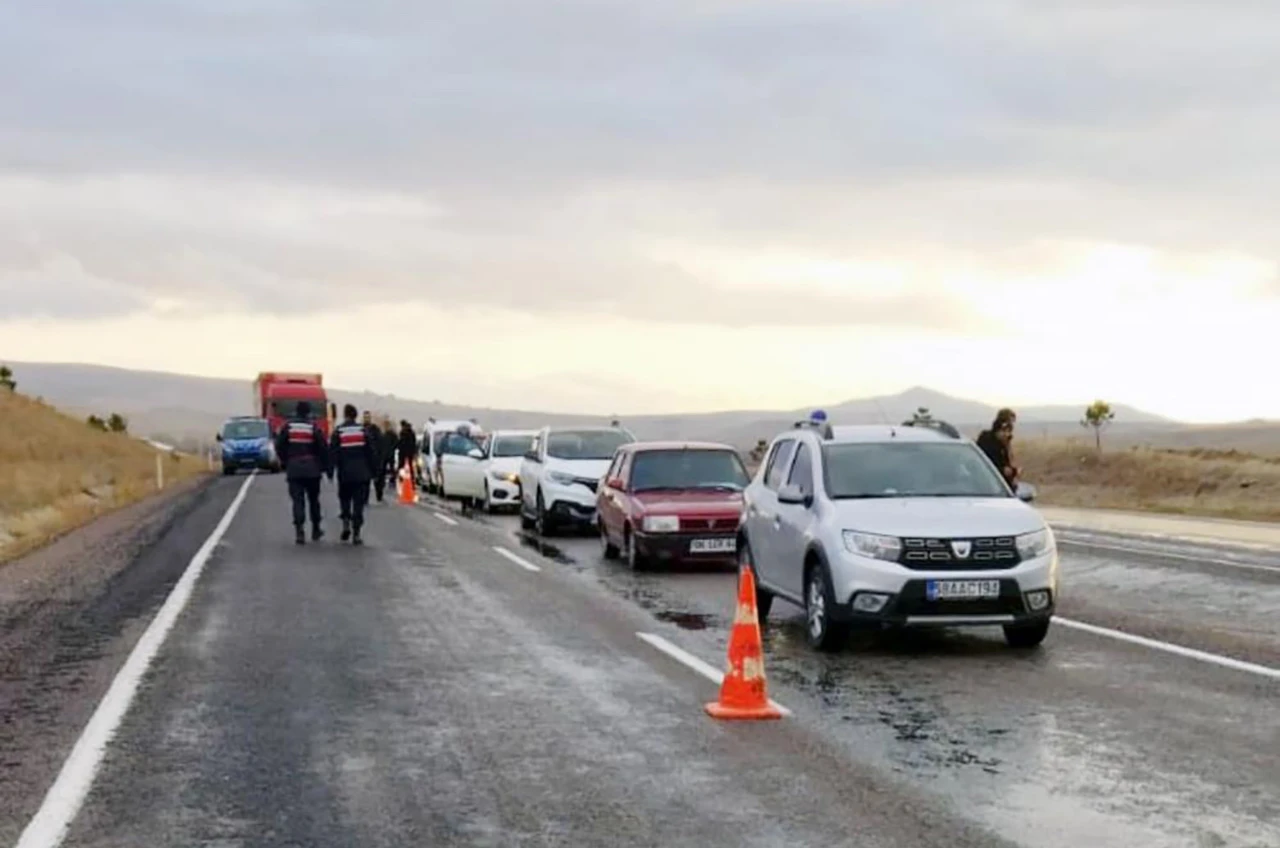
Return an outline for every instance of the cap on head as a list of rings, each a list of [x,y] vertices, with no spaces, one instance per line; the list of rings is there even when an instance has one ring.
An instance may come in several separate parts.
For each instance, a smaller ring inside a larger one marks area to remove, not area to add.
[[[302,418],[310,417],[312,410],[311,404],[307,401],[303,400],[304,401],[299,401],[296,407],[297,415]]]

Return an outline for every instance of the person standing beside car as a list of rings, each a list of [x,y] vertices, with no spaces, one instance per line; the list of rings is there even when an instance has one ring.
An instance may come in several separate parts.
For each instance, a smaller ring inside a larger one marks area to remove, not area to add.
[[[998,412],[989,430],[985,430],[978,436],[977,444],[999,471],[1010,487],[1016,489],[1019,471],[1014,462],[1012,451],[1013,430],[1017,415],[1010,409],[1005,408]]]
[[[285,468],[292,508],[297,544],[301,545],[306,543],[304,528],[308,506],[312,525],[312,540],[318,542],[324,537],[319,496],[322,476],[331,472],[327,445],[320,429],[311,418],[310,402],[300,401],[296,408],[296,416],[285,423],[278,432],[276,444],[277,456]]]
[[[402,420],[397,445],[397,468],[405,471],[416,484],[416,465],[419,449],[417,437],[409,421]]]
[[[362,423],[368,434],[373,449],[374,459],[372,482],[377,502],[383,502],[386,481],[385,462],[382,455],[384,447],[383,433],[378,425],[374,423],[370,412],[366,409],[363,414]]]

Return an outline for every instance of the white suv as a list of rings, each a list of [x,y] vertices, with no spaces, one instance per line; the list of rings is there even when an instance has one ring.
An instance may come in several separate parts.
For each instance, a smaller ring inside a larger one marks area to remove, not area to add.
[[[620,427],[547,427],[540,430],[521,464],[519,475],[521,490],[520,514],[524,529],[536,529],[540,535],[548,535],[561,525],[595,527],[596,521],[597,493],[600,481],[609,467],[618,447],[636,440],[631,433]]]
[[[746,490],[738,559],[756,569],[759,616],[765,618],[776,595],[806,609],[806,638],[815,649],[835,650],[851,625],[922,626],[1002,625],[1009,645],[1033,648],[1045,639],[1058,596],[1058,560],[1053,534],[1039,513],[1022,501],[1034,497],[1030,488],[1015,494],[983,453],[968,439],[956,439],[933,428],[909,426],[819,427],[802,423],[775,439],[755,479]]]

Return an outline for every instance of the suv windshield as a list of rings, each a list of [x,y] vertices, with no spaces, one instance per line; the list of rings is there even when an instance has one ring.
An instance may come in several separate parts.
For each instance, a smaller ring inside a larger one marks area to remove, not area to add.
[[[899,442],[895,443],[824,444],[824,479],[828,495],[832,498],[949,497],[1009,497],[1010,493],[1004,482],[975,447],[968,443]]]
[[[534,435],[504,435],[495,437],[491,456],[496,457],[521,457],[531,449],[534,441]]]
[[[631,490],[637,492],[655,489],[743,489],[749,480],[739,456],[732,451],[707,449],[674,449],[670,450],[645,450],[635,453],[631,476]]]
[[[227,440],[239,440],[265,438],[269,436],[268,424],[265,420],[254,420],[232,421],[225,424],[223,431],[223,438]]]
[[[551,432],[548,437],[546,452],[548,456],[560,459],[579,460],[607,460],[612,458],[617,448],[632,441],[631,437],[624,432],[617,430],[564,430]]]

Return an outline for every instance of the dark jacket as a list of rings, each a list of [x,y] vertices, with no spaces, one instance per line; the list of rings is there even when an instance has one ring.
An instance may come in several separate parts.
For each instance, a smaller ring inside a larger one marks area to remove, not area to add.
[[[375,467],[380,467],[386,462],[383,455],[384,447],[383,435],[381,429],[375,424],[370,423],[366,428],[373,447]]]
[[[287,473],[287,478],[291,480],[311,480],[318,479],[329,470],[329,455],[321,430],[312,421],[303,419],[292,419],[282,427],[277,435],[276,446],[277,454]]]
[[[397,433],[393,428],[389,428],[381,433],[381,438],[382,442],[380,456],[383,467],[389,469],[394,470],[395,466],[395,459],[399,438]]]
[[[367,483],[372,479],[376,466],[376,452],[375,441],[369,428],[358,422],[349,421],[335,427],[331,442],[331,451],[339,479],[342,483]]]
[[[1013,466],[1012,454],[1008,446],[999,439],[992,430],[984,430],[979,435],[976,441],[977,445],[988,457],[1010,486],[1016,486],[1016,470]],[[1010,473],[1005,473],[1008,468]]]
[[[399,455],[398,458],[398,463],[401,467],[408,462],[416,459],[418,454],[418,444],[417,437],[411,427],[402,427],[400,431],[397,447]]]

